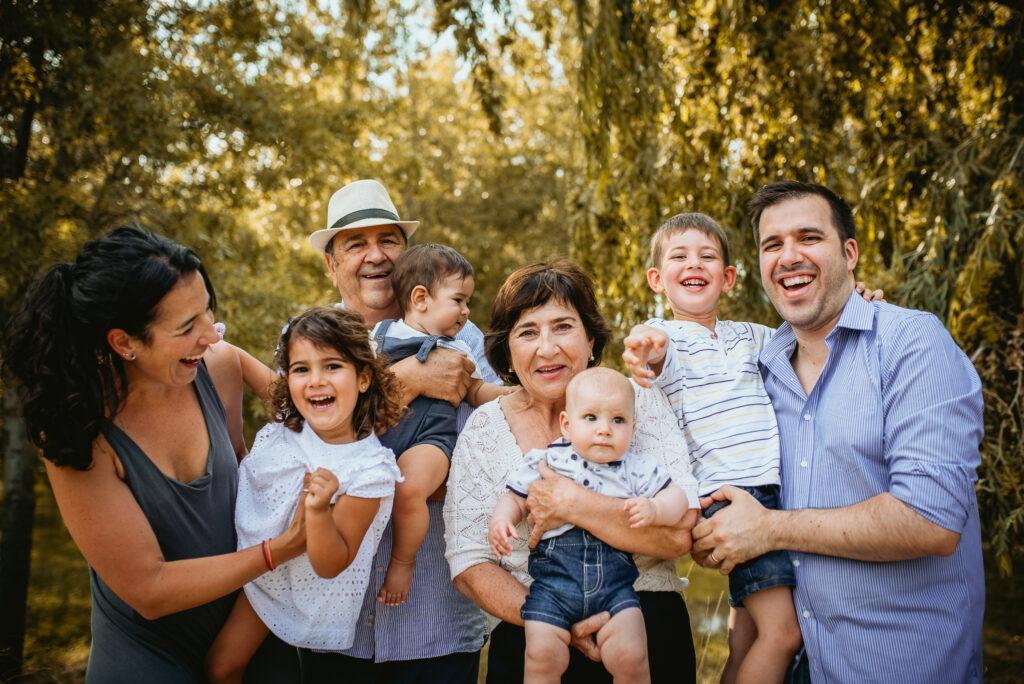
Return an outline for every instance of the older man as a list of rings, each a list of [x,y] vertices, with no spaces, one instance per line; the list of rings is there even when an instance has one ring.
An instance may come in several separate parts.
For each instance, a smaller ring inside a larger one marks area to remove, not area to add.
[[[853,292],[858,253],[852,213],[846,203],[825,187],[786,181],[761,188],[750,203],[764,288],[785,322],[761,351],[762,373],[778,419],[781,442],[783,511],[766,511],[748,493],[726,486],[712,497],[732,504],[695,528],[694,556],[726,573],[743,561],[774,549],[789,549],[797,578],[794,599],[808,658],[810,678],[816,682],[972,682],[981,680],[981,632],[984,601],[984,583],[975,484],[983,426],[980,382],[972,365],[934,315],[877,302],[866,302]]]
[[[390,559],[391,535],[387,533],[376,554],[354,644],[345,654],[304,656],[304,677],[317,681],[376,682],[476,682],[480,651],[487,633],[484,615],[474,604],[453,589],[444,555],[442,500],[428,502],[430,518],[428,533],[419,552],[408,602],[395,608],[375,602]],[[401,312],[389,279],[395,259],[404,251],[419,222],[401,220],[385,188],[375,180],[360,180],[343,187],[330,199],[327,226],[309,236],[312,246],[323,252],[328,272],[346,307],[360,312],[370,327],[387,318],[400,318]],[[436,348],[424,364],[411,357],[391,366],[410,398],[425,395],[458,403],[465,395],[473,365],[461,353]],[[484,357],[482,332],[470,321],[456,337],[468,343],[485,382],[498,381]]]

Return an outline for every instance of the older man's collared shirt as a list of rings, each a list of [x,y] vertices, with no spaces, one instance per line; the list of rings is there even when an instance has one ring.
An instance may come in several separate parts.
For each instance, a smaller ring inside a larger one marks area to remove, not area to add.
[[[855,293],[849,299],[837,325],[826,337],[829,355],[811,395],[805,393],[790,362],[797,341],[788,323],[777,331],[760,355],[766,386],[776,412],[781,441],[783,508],[790,509],[847,507],[887,491],[932,522],[962,535],[951,557],[928,557],[896,562],[866,562],[806,553],[790,553],[797,579],[794,599],[814,682],[981,682],[981,634],[984,603],[984,579],[975,486],[983,424],[980,381],[971,363],[935,316],[878,302],[868,303]]]
[[[487,634],[487,624],[483,612],[474,604],[454,589],[445,556],[444,525],[442,513],[443,502],[430,500],[427,504],[429,515],[429,525],[426,537],[417,555],[417,563],[407,603],[391,608],[375,601],[384,580],[392,548],[391,524],[387,529],[375,555],[352,647],[343,653],[350,656],[383,662],[429,658],[481,650]],[[465,341],[473,353],[473,359],[486,382],[498,379],[484,357],[483,334],[472,322],[468,322],[455,338]]]

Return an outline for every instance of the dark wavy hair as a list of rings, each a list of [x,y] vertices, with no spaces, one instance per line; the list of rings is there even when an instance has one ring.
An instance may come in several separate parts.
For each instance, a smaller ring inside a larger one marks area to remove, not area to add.
[[[271,387],[271,406],[274,420],[294,431],[301,431],[305,420],[292,401],[288,385],[287,370],[290,365],[290,342],[297,338],[306,339],[317,347],[335,350],[360,373],[365,369],[370,369],[371,382],[367,389],[359,395],[353,412],[352,421],[355,432],[360,440],[373,432],[378,435],[397,424],[404,410],[399,404],[401,393],[397,378],[391,373],[382,359],[375,356],[364,319],[355,311],[321,306],[312,308],[292,319],[282,333],[275,352],[275,363],[283,372]]]
[[[510,364],[509,335],[525,311],[542,306],[554,300],[573,308],[579,315],[587,334],[593,341],[593,359],[589,361],[588,367],[599,366],[605,346],[611,337],[611,331],[599,310],[592,280],[573,262],[564,259],[551,262],[539,262],[520,268],[509,275],[501,286],[493,303],[489,329],[485,336],[485,352],[490,365],[506,384],[521,384]]]
[[[7,327],[4,342],[4,371],[16,380],[30,437],[43,450],[43,456],[57,465],[86,471],[92,464],[92,447],[104,419],[114,417],[122,405],[127,392],[124,360],[110,349],[106,337],[109,330],[118,328],[147,343],[159,303],[183,276],[198,272],[206,285],[212,308],[215,304],[214,288],[196,253],[178,243],[136,225],[125,225],[106,236],[86,243],[73,263],[60,263],[51,267],[33,283]]]

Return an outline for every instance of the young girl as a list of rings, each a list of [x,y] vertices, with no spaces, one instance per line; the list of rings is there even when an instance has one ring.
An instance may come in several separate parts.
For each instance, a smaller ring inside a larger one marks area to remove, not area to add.
[[[240,681],[246,665],[270,630],[291,645],[333,652],[350,647],[369,576],[371,561],[390,516],[395,482],[402,480],[392,450],[383,447],[376,436],[399,421],[396,380],[372,351],[362,318],[354,312],[318,306],[294,318],[282,333],[275,357],[281,375],[270,390],[274,420],[258,433],[251,452],[241,463],[235,518],[239,544],[259,543],[289,524],[298,492],[307,492],[304,500],[307,553],[278,566],[265,545],[265,560],[271,571],[246,586],[208,655],[208,674],[213,681]]]

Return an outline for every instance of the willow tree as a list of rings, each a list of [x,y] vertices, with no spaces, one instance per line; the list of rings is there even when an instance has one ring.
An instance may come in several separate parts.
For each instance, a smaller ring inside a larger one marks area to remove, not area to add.
[[[339,17],[315,8],[283,8],[272,2],[175,3],[79,2],[4,3],[0,20],[0,257],[0,324],[6,319],[33,277],[46,265],[71,258],[83,242],[127,221],[138,221],[197,249],[214,278],[233,339],[245,344],[278,327],[294,304],[311,300],[322,282],[315,256],[302,250],[296,236],[309,231],[305,203],[349,167],[358,167],[366,158],[359,149],[334,143],[352,138],[377,112],[365,64],[389,58],[373,51],[365,36],[372,32],[386,41],[390,23],[368,10]],[[4,386],[4,523],[0,553],[0,680],[16,674],[21,664],[34,503],[35,449],[29,444],[10,385]],[[329,90],[317,86],[329,79]]]
[[[726,1],[682,2],[583,0],[532,4],[520,11],[504,2],[443,2],[447,19],[465,33],[495,31],[479,18],[490,15],[527,23],[551,40],[564,43],[562,67],[573,85],[584,179],[571,198],[575,256],[592,269],[601,285],[604,306],[621,330],[659,309],[642,280],[648,236],[662,219],[681,210],[699,210],[717,217],[728,229],[742,279],[725,304],[725,315],[771,322],[778,320],[760,290],[752,236],[744,205],[758,185],[785,177],[827,184],[853,203],[858,221],[862,277],[884,287],[896,303],[931,310],[944,319],[985,380],[989,408],[979,491],[983,520],[1004,572],[1024,530],[1024,487],[1015,465],[1022,460],[1021,315],[1024,310],[1024,259],[1020,251],[1024,205],[1021,183],[1024,92],[1019,66],[1024,56],[1021,7],[1002,3],[798,0],[790,3]],[[493,59],[500,49],[466,37],[460,44],[471,61]]]

